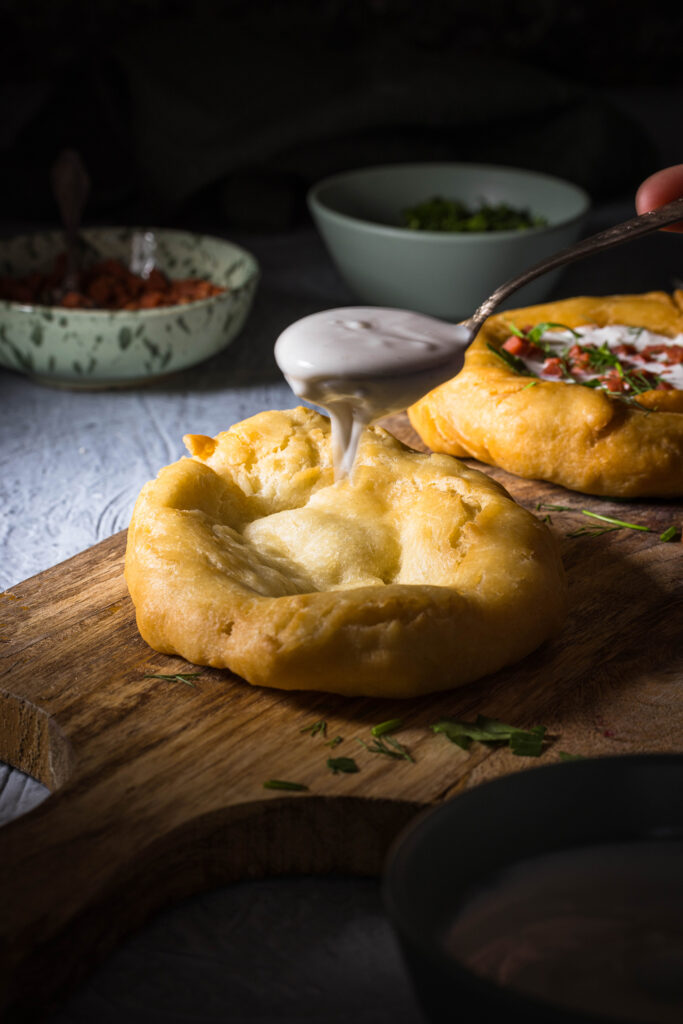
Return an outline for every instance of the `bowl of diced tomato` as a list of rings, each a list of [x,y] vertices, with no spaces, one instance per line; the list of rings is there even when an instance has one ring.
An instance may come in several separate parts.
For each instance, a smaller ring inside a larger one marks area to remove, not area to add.
[[[17,371],[49,384],[90,388],[127,385],[165,376],[205,360],[230,344],[241,330],[251,307],[259,277],[259,265],[250,253],[231,242],[216,237],[166,229],[103,227],[81,230],[75,255],[67,256],[63,231],[45,231],[22,235],[0,242],[0,367]]]

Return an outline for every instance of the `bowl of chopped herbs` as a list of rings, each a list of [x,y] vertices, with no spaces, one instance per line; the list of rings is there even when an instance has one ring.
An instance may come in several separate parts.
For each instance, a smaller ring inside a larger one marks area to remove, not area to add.
[[[438,162],[380,166],[349,171],[323,180],[311,189],[307,198],[310,210],[335,265],[355,296],[366,303],[407,308],[451,320],[465,319],[497,286],[518,272],[579,239],[591,202],[582,188],[563,179],[528,170],[494,165]],[[515,304],[540,302],[553,290],[559,271],[540,277],[515,296]]]

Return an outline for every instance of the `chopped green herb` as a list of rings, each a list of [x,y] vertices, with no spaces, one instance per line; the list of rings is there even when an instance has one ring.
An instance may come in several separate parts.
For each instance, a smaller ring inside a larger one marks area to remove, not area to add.
[[[563,512],[570,512],[583,515],[609,525],[584,526],[567,534],[567,536],[572,537],[600,535],[606,533],[625,528],[643,532],[648,532],[652,533],[656,531],[646,525],[628,522],[587,509],[580,509],[543,502],[537,502],[536,511],[545,510]],[[669,541],[677,535],[678,531],[675,526],[671,526],[658,536],[661,541]]]
[[[481,715],[479,715],[474,723],[445,719],[432,726],[433,732],[443,732],[450,741],[467,751],[473,741],[488,743],[508,743],[513,753],[519,756],[540,756],[542,749],[546,728],[540,725],[529,730],[524,730]]]
[[[603,372],[610,368],[616,368],[623,377],[624,371],[618,356],[611,350],[605,341],[601,346],[581,346],[582,352],[588,355],[589,366],[599,372]]]
[[[586,759],[585,755],[571,753],[563,751],[559,751],[559,759],[562,761],[576,761]]]
[[[382,754],[396,760],[406,760],[414,763],[414,759],[406,747],[393,737],[390,734],[375,738],[370,745],[360,738],[356,741],[370,753]]]
[[[343,741],[343,737],[338,735],[326,743],[327,746],[334,748],[338,745]]]
[[[319,720],[312,724],[301,729],[299,733],[310,733],[312,737],[321,733],[323,737],[326,736],[327,724],[325,720]]]
[[[175,681],[183,683],[192,687],[196,688],[196,684],[192,680],[202,675],[201,671],[192,673],[175,673],[171,674],[149,673],[144,675],[143,678],[153,678],[162,679],[168,681]]]
[[[598,346],[593,344],[579,344],[584,335],[565,324],[550,322],[542,322],[524,331],[511,322],[506,325],[512,334],[544,352],[546,356],[559,360],[564,382],[604,391],[609,397],[635,406],[646,415],[651,411],[636,401],[638,396],[657,387],[663,379],[660,375],[633,367],[626,368],[617,353],[605,342]],[[574,374],[572,348],[576,345],[587,361],[587,366],[600,376],[580,379]],[[515,356],[516,362],[506,359],[506,349],[499,350],[489,345],[490,349],[498,354],[515,373],[534,375],[524,361]],[[563,344],[563,338],[551,340],[543,337],[551,328],[570,333],[575,340],[573,344]],[[612,390],[603,376],[607,373],[616,373],[626,386],[622,389]],[[636,336],[645,328],[628,328]]]
[[[573,337],[580,338],[581,334],[567,325],[555,322],[541,322],[526,332],[517,327],[514,323],[510,322],[507,326],[511,333],[524,340],[550,353],[555,354],[549,343],[542,341],[542,336],[552,329],[558,329],[571,333]]]
[[[560,512],[562,511],[571,512],[578,511],[571,507],[554,504],[540,501],[536,504],[536,511],[543,510]]]
[[[537,375],[518,357],[509,352],[505,349],[497,347],[487,342],[487,347],[491,352],[497,356],[511,369],[516,373],[528,377],[537,377]]]
[[[371,732],[372,736],[377,737],[381,736],[387,733],[392,732],[399,728],[402,724],[402,719],[395,718],[378,724],[372,727]]]
[[[340,757],[338,758],[329,758],[327,761],[327,766],[334,774],[341,773],[355,773],[359,771],[359,769],[354,759],[347,757]]]
[[[621,529],[619,526],[599,526],[585,526],[567,533],[567,537],[571,538],[575,538],[583,536],[598,536]]]
[[[420,230],[444,232],[483,232],[521,230],[544,225],[548,222],[544,217],[532,214],[528,209],[511,207],[508,203],[487,204],[482,202],[478,209],[472,209],[460,200],[453,200],[435,196],[412,207],[407,208],[402,211],[405,226],[413,230]]]
[[[526,390],[535,386],[538,384],[538,380],[532,380],[521,389],[522,390]]]
[[[276,790],[299,791],[304,791],[308,790],[308,786],[304,784],[285,780],[273,779],[263,782],[263,788]]]
[[[581,513],[586,516],[597,519],[621,528],[626,528],[648,532],[651,532],[650,528],[644,525],[627,522],[611,517],[602,514],[596,513],[586,509],[582,509]]]
[[[513,754],[517,756],[538,757],[542,754],[543,742],[546,729],[542,727],[535,727],[527,731],[517,731],[512,733],[509,740],[510,748]]]

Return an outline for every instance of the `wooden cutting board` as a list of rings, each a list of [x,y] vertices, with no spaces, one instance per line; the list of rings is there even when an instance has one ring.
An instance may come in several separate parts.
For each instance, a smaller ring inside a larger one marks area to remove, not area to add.
[[[225,882],[277,874],[331,872],[377,874],[391,839],[418,810],[493,777],[557,760],[562,752],[585,755],[681,750],[683,707],[681,634],[683,544],[660,542],[658,534],[672,524],[681,527],[681,504],[603,501],[488,469],[520,503],[544,516],[539,501],[573,507],[577,513],[552,512],[570,584],[570,613],[561,635],[518,664],[459,691],[403,702],[255,689],[229,673],[204,669],[193,684],[148,676],[195,670],[181,659],[156,654],[139,638],[122,574],[124,532],[0,595],[0,757],[45,782],[54,794],[34,811],[0,830],[0,1005],[16,1020],[41,1012],[67,986],[73,986],[124,934],[165,903]],[[540,759],[518,758],[506,749],[473,744],[467,753],[429,729],[442,716],[471,720],[481,713],[520,726],[547,725],[548,741]],[[356,741],[370,741],[370,726],[398,716],[405,724],[397,736],[412,752],[414,763],[370,753]],[[654,533],[622,529],[599,536],[570,535],[589,524],[582,507],[650,526]],[[354,757],[357,774],[333,774],[326,764],[329,756]],[[301,793],[263,789],[263,782],[274,777],[306,784]],[[403,415],[389,424],[399,438],[421,448]],[[301,732],[320,719],[327,723],[326,735]],[[333,750],[325,744],[337,736],[344,738]]]

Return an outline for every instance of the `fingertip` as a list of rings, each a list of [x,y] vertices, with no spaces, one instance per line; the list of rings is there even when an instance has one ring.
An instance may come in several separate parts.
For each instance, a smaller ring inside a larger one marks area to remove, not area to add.
[[[673,200],[683,196],[683,163],[658,171],[643,181],[637,190],[635,200],[636,210],[639,215],[656,209]],[[683,232],[683,222],[679,222],[663,230]]]

